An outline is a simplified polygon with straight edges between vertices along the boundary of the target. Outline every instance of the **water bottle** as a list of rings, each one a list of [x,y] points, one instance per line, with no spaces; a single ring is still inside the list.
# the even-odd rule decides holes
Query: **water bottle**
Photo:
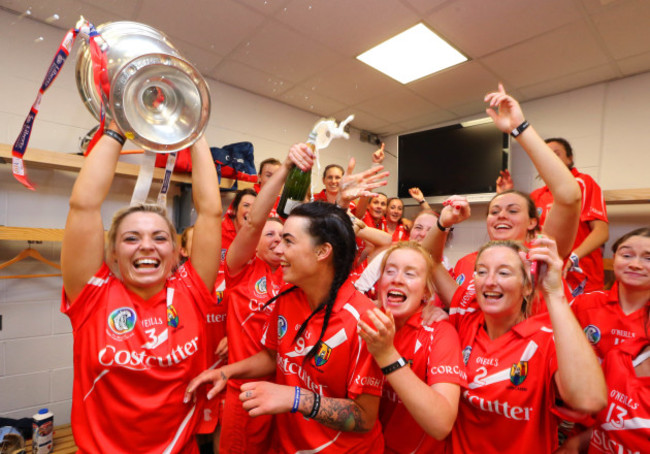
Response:
[[[32,426],[33,430],[32,443],[32,454],[48,454],[52,452],[53,448],[53,413],[46,408],[38,410],[38,413],[33,416],[33,421]]]
[[[297,206],[303,203],[306,195],[311,183],[311,171],[304,172],[297,167],[293,167],[288,174],[278,205],[277,212],[281,218],[287,218],[292,210]],[[314,152],[315,148],[315,134],[313,131],[307,143],[307,144]]]

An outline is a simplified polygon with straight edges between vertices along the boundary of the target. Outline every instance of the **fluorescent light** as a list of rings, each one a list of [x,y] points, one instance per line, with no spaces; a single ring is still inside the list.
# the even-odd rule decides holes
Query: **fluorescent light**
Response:
[[[461,54],[423,24],[420,23],[365,52],[356,58],[403,84],[410,82],[467,60],[467,58]]]
[[[460,123],[462,127],[467,127],[484,124],[491,123],[493,120],[489,117],[484,117],[482,118],[481,118]]]

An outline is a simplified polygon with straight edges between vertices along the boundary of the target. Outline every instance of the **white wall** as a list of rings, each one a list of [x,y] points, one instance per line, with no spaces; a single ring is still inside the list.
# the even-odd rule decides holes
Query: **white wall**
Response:
[[[54,411],[56,424],[69,423],[72,386],[72,338],[70,325],[66,317],[60,314],[61,277],[0,280],[0,314],[3,320],[0,335],[0,416],[18,418],[32,415],[45,405]],[[318,117],[285,105],[209,80],[212,99],[212,112],[206,136],[210,145],[219,146],[239,141],[250,141],[255,145],[256,164],[269,157],[284,158],[291,143],[304,141]],[[28,20],[17,21],[13,15],[0,10],[0,61],[4,62],[0,76],[0,143],[13,143],[34,100],[46,71],[63,36],[62,31]],[[36,193],[25,189],[12,178],[10,165],[0,165],[0,225],[27,227],[63,228],[67,211],[67,200],[77,173],[28,168],[28,176],[37,186]],[[82,104],[74,82],[74,51],[57,79],[44,96],[30,142],[30,147],[75,154],[80,139],[96,122]],[[351,155],[357,158],[357,169],[368,168],[375,146],[360,142],[358,131],[352,130],[351,140],[335,140],[328,149],[322,151],[321,167],[333,162],[346,164]],[[108,228],[112,213],[129,202],[134,183],[133,179],[117,177],[103,211],[104,225]],[[55,270],[30,259],[1,270],[0,275],[51,273]],[[27,246],[26,242],[0,241],[0,263],[12,258]],[[45,243],[32,246],[50,260],[59,261],[60,243]],[[394,167],[394,161],[389,158],[387,164]],[[323,188],[317,178],[317,191]]]

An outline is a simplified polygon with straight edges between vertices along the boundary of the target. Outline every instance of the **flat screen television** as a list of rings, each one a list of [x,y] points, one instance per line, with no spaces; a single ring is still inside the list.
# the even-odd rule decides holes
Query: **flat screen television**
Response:
[[[411,197],[407,191],[412,187],[419,187],[429,203],[440,203],[450,196],[455,194],[467,196],[470,201],[489,201],[496,191],[496,181],[500,171],[509,168],[509,137],[496,128],[489,118],[464,124],[456,124],[430,130],[400,135],[398,139],[398,197],[407,199]]]

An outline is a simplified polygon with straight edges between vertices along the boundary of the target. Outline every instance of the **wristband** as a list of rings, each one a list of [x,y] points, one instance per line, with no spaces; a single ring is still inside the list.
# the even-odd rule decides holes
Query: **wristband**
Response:
[[[320,394],[314,392],[314,403],[312,409],[310,413],[307,417],[308,419],[312,419],[316,417],[318,413],[320,406],[321,398]]]
[[[295,389],[293,406],[290,412],[292,413],[296,413],[298,409],[300,400],[300,387],[295,385]]]
[[[515,138],[519,136],[522,132],[530,126],[529,122],[525,119],[519,126],[511,131],[511,136]]]
[[[426,202],[426,201],[427,200],[423,199],[419,201],[418,200],[418,204],[420,204],[420,205]]]
[[[440,222],[440,218],[438,218],[436,222],[436,224],[439,230],[443,232],[446,232],[450,230],[450,228],[448,227],[443,227]]]
[[[381,368],[382,374],[387,375],[407,365],[408,365],[408,361],[403,357],[401,357],[395,362],[385,367]]]
[[[106,129],[105,131],[104,129],[103,135],[106,135],[110,137],[115,140],[123,146],[125,144],[126,138],[121,134],[120,133],[110,129]]]

